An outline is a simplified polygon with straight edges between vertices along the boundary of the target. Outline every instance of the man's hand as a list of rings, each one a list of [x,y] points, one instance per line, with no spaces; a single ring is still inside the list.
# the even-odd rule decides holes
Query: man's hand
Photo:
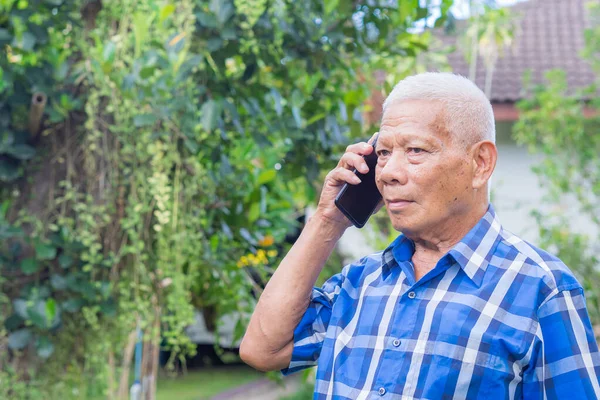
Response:
[[[335,205],[334,200],[341,190],[344,184],[348,183],[353,185],[357,185],[361,182],[360,178],[352,171],[355,169],[362,174],[367,173],[369,169],[363,157],[370,154],[374,150],[372,144],[377,132],[371,138],[368,143],[364,142],[349,145],[335,168],[327,174],[325,180],[316,212],[317,215],[341,225],[344,229],[352,225],[351,223],[341,212]]]

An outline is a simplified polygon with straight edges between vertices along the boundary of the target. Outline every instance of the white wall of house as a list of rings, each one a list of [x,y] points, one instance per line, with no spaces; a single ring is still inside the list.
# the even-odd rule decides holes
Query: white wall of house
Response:
[[[536,243],[538,238],[538,230],[536,222],[531,215],[531,211],[542,208],[543,190],[536,175],[532,172],[532,168],[542,157],[529,154],[526,148],[518,145],[510,136],[511,123],[497,123],[497,131],[498,162],[492,180],[492,203],[504,228],[526,240]]]

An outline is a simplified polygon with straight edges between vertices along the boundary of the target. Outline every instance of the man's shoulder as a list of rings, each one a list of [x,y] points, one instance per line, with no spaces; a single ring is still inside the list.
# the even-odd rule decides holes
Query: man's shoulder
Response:
[[[503,230],[498,251],[505,254],[514,253],[510,259],[515,259],[514,255],[519,254],[524,261],[526,268],[523,268],[521,273],[525,274],[528,278],[541,279],[550,291],[550,292],[555,293],[566,290],[571,290],[577,288],[581,288],[581,285],[573,273],[565,263],[555,255],[531,243],[508,231]]]
[[[360,275],[371,272],[376,269],[382,267],[383,260],[382,260],[384,251],[380,251],[365,256],[353,262],[348,264],[343,268],[342,273],[345,277]]]

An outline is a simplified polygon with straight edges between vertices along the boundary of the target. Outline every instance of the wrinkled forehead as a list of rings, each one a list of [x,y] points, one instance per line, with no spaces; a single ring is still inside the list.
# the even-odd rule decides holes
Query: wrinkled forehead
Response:
[[[447,114],[443,103],[437,101],[415,100],[404,100],[404,101],[392,103],[387,106],[382,116],[380,131],[380,136],[384,136],[408,134],[435,138],[440,140],[445,143],[450,142],[453,137],[448,125]]]

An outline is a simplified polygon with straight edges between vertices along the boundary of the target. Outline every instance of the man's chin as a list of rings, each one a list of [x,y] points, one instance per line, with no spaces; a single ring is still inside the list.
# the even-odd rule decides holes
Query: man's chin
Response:
[[[403,231],[410,228],[414,224],[411,220],[411,216],[404,211],[394,211],[387,209],[389,219],[391,223],[395,230],[399,231]]]
[[[423,232],[423,225],[414,220],[416,219],[405,216],[401,216],[397,215],[390,215],[390,220],[393,227],[396,231],[400,232],[406,236],[411,237],[418,236],[419,232]]]
[[[409,232],[413,232],[414,230],[415,229],[411,229],[411,225],[406,223],[405,221],[398,221],[393,219],[391,220],[393,228],[397,231],[403,233]]]

